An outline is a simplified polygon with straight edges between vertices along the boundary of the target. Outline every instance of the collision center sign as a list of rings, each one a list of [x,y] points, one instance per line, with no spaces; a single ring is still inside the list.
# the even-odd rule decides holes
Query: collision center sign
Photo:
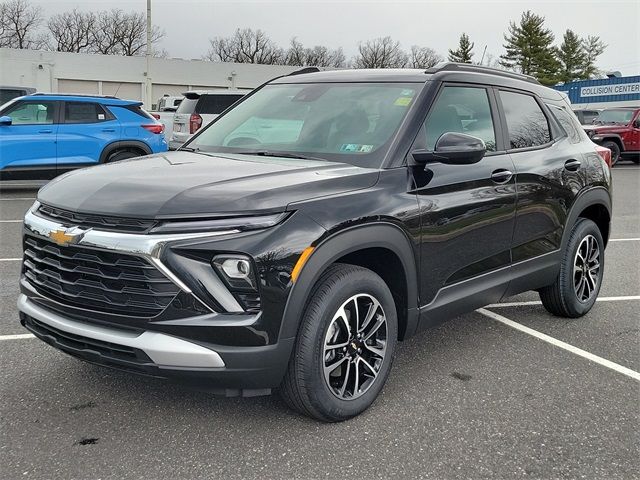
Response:
[[[580,97],[590,97],[610,95],[619,95],[636,94],[640,93],[640,82],[636,82],[634,83],[630,83],[614,84],[594,86],[582,87],[580,90]]]

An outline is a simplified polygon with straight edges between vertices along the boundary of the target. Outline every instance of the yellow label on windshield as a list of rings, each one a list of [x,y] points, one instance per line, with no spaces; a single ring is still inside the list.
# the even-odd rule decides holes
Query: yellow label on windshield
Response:
[[[399,106],[408,106],[410,103],[412,99],[411,97],[400,97],[395,100],[394,105]]]

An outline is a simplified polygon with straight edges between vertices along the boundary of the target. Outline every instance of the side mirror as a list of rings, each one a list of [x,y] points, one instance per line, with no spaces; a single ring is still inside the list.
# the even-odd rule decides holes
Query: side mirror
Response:
[[[639,118],[635,120],[634,125],[635,128],[639,128],[640,130],[640,118]]]
[[[8,126],[12,124],[12,118],[9,116],[0,116],[0,126]]]
[[[463,133],[448,132],[441,135],[436,142],[434,151],[420,150],[413,151],[412,155],[415,161],[419,163],[437,162],[454,165],[460,165],[473,164],[479,162],[484,156],[486,152],[486,146],[483,140]]]

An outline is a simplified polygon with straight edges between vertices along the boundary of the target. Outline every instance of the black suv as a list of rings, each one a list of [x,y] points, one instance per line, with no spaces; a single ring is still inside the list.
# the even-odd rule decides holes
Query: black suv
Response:
[[[558,91],[543,87],[530,77],[470,65],[444,64],[428,70],[304,71],[267,82],[224,113],[179,150],[71,172],[47,184],[26,216],[19,311],[22,324],[40,339],[83,360],[136,373],[191,382],[226,395],[261,395],[278,388],[287,403],[298,411],[324,421],[340,421],[363,412],[379,394],[389,373],[398,342],[446,319],[529,289],[538,290],[545,307],[556,316],[580,317],[591,309],[600,289],[611,214],[610,171]]]

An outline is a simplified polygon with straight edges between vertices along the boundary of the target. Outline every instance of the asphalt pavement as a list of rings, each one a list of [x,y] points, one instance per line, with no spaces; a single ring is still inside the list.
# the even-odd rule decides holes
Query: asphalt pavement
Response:
[[[20,220],[36,195],[34,189],[0,191],[0,479],[221,478],[431,478],[435,479],[472,478],[545,478],[632,479],[640,476],[640,168],[626,163],[614,169],[614,215],[611,241],[606,252],[605,278],[599,301],[585,318],[567,320],[550,316],[539,303],[537,294],[528,292],[486,309],[530,331],[522,330],[475,311],[401,343],[388,383],[374,405],[360,417],[338,424],[322,424],[289,411],[277,396],[228,399],[83,363],[33,338],[19,325],[16,304],[21,253]]]

